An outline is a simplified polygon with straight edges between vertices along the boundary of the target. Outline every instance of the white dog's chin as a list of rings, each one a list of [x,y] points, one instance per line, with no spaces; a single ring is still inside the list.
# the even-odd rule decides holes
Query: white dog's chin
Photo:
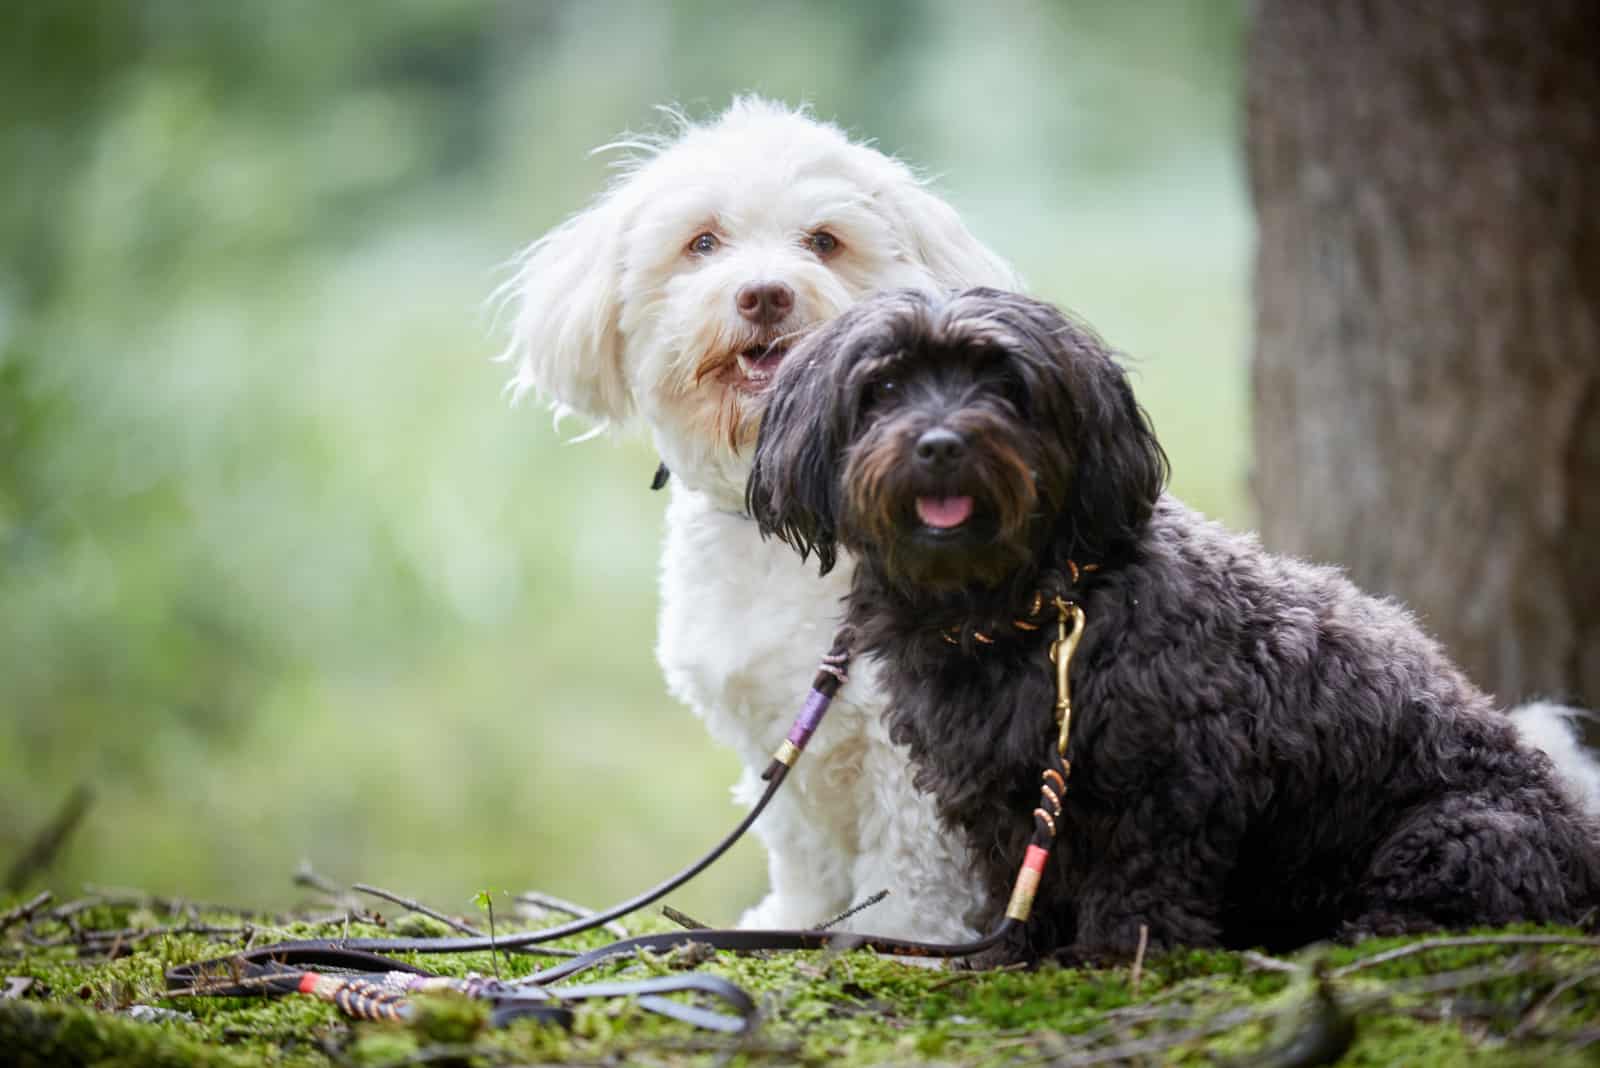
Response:
[[[760,540],[755,524],[742,518],[751,455],[771,378],[800,336],[882,288],[1017,288],[1017,280],[905,166],[798,111],[745,98],[709,124],[679,123],[669,136],[623,142],[634,152],[616,183],[592,205],[530,247],[506,292],[518,306],[512,346],[515,394],[532,391],[603,426],[643,424],[674,481],[662,566],[662,613],[658,652],[671,692],[693,707],[712,734],[742,756],[746,799],[795,711],[836,622],[848,567],[821,581],[787,546]],[[871,926],[883,933],[953,942],[970,933],[966,918],[977,901],[964,846],[945,831],[881,723],[882,700],[863,665],[836,701],[828,724],[755,830],[767,845],[774,889],[747,921],[804,927],[880,889],[893,889],[890,904],[873,908]]]

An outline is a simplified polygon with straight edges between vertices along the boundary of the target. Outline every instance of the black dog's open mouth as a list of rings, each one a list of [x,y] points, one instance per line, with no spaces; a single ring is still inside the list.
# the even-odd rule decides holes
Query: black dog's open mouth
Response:
[[[920,496],[916,498],[915,507],[917,516],[924,526],[935,532],[952,532],[960,529],[971,519],[975,511],[974,500],[971,496]]]
[[[958,493],[941,494],[937,493],[915,496],[911,516],[905,517],[909,525],[907,532],[911,539],[931,549],[945,550],[982,545],[992,539],[997,532],[994,513],[982,498]]]

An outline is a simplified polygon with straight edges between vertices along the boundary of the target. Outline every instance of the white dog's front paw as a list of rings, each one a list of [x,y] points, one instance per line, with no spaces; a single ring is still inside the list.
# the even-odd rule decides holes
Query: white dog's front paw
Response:
[[[759,904],[749,909],[742,915],[738,926],[742,929],[765,930],[803,930],[814,926],[841,910],[829,911],[826,904],[811,898],[801,899],[780,894],[774,890]]]

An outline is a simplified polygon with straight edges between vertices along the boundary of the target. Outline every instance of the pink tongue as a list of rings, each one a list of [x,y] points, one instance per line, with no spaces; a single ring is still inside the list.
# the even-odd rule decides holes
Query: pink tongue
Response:
[[[957,527],[969,518],[973,510],[973,499],[969,496],[942,497],[919,497],[916,501],[916,509],[919,519],[928,526],[940,529],[947,529]]]

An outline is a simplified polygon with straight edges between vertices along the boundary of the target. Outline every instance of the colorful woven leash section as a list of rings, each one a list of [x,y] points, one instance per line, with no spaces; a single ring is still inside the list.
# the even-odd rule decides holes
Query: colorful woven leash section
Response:
[[[243,955],[174,968],[166,975],[170,993],[182,996],[235,996],[303,994],[328,1002],[355,1019],[406,1022],[415,1016],[417,995],[449,994],[485,1001],[492,1005],[490,1024],[498,1027],[517,1019],[531,1018],[569,1028],[573,1018],[570,1003],[600,998],[635,997],[640,1008],[710,1030],[739,1033],[752,1027],[757,1006],[741,988],[719,977],[694,973],[633,981],[596,983],[553,990],[526,981],[510,982],[475,976],[460,978],[439,976],[388,958],[327,946],[297,950],[286,946],[268,948],[274,956]],[[716,1000],[727,1012],[672,1000],[667,995],[688,993]],[[324,970],[295,967],[291,962],[325,961]]]

